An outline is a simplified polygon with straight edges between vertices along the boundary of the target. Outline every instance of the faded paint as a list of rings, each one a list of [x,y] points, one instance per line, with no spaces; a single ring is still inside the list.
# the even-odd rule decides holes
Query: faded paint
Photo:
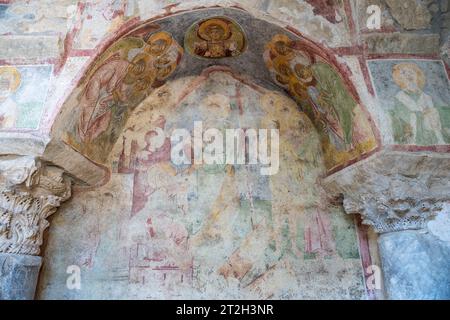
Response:
[[[317,133],[308,117],[297,109],[294,101],[280,93],[242,82],[231,73],[212,69],[198,77],[185,78],[170,82],[153,93],[132,113],[109,159],[114,173],[111,182],[96,191],[76,193],[71,206],[62,210],[52,224],[46,255],[56,261],[45,270],[40,286],[40,298],[64,297],[71,298],[87,298],[104,297],[107,285],[109,298],[326,298],[363,299],[365,295],[361,265],[357,248],[356,230],[352,220],[327,203],[326,196],[316,181],[325,171]],[[167,140],[175,128],[192,129],[195,120],[202,120],[204,128],[271,128],[274,124],[280,128],[280,172],[273,176],[260,176],[257,165],[206,165],[176,166],[171,163]],[[65,264],[76,264],[82,266],[83,290],[70,293],[65,287]],[[71,228],[66,219],[85,216],[84,227]],[[72,239],[71,232],[78,234],[69,251],[64,251],[61,237]],[[102,199],[111,194],[110,205]]]
[[[377,143],[373,129],[362,108],[354,88],[346,82],[337,72],[328,58],[303,41],[295,41],[284,35],[278,34],[267,44],[264,56],[266,65],[271,73],[274,81],[280,86],[286,89],[308,115],[311,119],[320,133],[326,167],[330,172],[370,153],[376,149]]]
[[[372,60],[368,63],[379,102],[383,109],[385,121],[391,125],[385,132],[391,132],[391,141],[396,144],[417,145],[428,146],[450,144],[450,83],[443,65],[441,61],[423,60]]]
[[[44,110],[50,83],[52,72],[52,66],[48,65],[40,66],[0,66],[0,130],[23,129],[38,129]]]

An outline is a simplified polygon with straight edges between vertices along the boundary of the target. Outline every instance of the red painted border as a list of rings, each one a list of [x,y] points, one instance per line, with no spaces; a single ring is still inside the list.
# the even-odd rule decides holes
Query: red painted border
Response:
[[[369,289],[367,286],[367,281],[371,274],[367,273],[367,268],[373,264],[372,256],[371,255],[368,236],[368,232],[369,228],[367,225],[363,225],[361,216],[358,213],[354,218],[358,240],[358,244],[361,262],[363,270],[364,280],[364,286],[366,290],[368,300],[377,300],[377,298],[374,290]]]

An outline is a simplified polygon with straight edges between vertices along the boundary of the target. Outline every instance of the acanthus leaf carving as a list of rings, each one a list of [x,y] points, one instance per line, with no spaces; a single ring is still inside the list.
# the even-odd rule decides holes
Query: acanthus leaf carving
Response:
[[[0,188],[0,253],[7,253],[31,255],[38,255],[42,244],[44,231],[49,225],[47,218],[56,211],[62,202],[70,198],[71,192],[71,183],[60,168],[42,165],[39,160],[27,161],[17,161],[15,166],[11,163],[0,165],[3,184]],[[27,166],[22,167],[25,163]]]
[[[401,198],[395,198],[387,199],[371,197],[357,200],[344,196],[343,206],[347,214],[361,214],[363,218],[362,224],[371,225],[377,233],[382,233],[406,230],[416,230],[425,228],[428,221],[442,210],[445,200],[438,200],[431,198],[427,199]]]

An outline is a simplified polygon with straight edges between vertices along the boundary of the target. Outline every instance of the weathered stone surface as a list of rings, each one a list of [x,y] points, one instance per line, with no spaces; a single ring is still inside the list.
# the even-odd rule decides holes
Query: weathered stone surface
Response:
[[[374,31],[378,31],[368,29],[367,24],[368,18],[375,12],[367,13],[369,6],[374,5],[379,7],[381,14],[380,29],[387,30],[396,30],[395,22],[386,4],[383,0],[352,0],[354,9],[356,13],[357,18],[357,22],[360,30],[365,32]]]
[[[450,203],[445,204],[443,209],[435,218],[428,222],[427,227],[431,234],[432,234],[438,238],[443,241],[450,242]]]
[[[47,218],[56,211],[61,203],[69,198],[71,194],[71,182],[63,176],[64,172],[59,168],[52,166],[48,166],[33,157],[2,156],[0,160],[0,299],[33,299],[42,259],[33,255],[38,255],[42,244],[44,231],[49,225]]]
[[[324,186],[333,196],[341,195],[344,199],[344,207],[348,213],[358,213],[362,214],[366,224],[372,225],[376,231],[381,233],[411,229],[418,229],[425,228],[428,221],[436,214],[441,211],[446,202],[450,201],[450,157],[446,155],[438,156],[431,156],[425,152],[421,153],[410,153],[386,151],[380,153],[353,166],[345,169],[325,179]]]
[[[0,155],[5,155],[12,154],[28,156],[39,156],[43,154],[46,146],[50,139],[47,135],[42,133],[36,132],[32,133],[18,132],[0,132]]]
[[[441,30],[441,52],[440,52],[442,57],[447,64],[448,65],[450,65],[450,12],[448,12],[442,15],[443,19],[443,24]]]
[[[12,61],[17,60],[24,61],[30,61],[34,59],[47,60],[56,59],[60,57],[62,48],[59,36],[52,36],[36,35],[32,36],[14,35],[6,35],[4,36],[0,36],[0,59]]]
[[[419,0],[404,0],[400,1],[396,0],[384,0],[389,7],[391,13],[394,18],[403,28],[408,30],[423,29],[429,28],[432,16],[430,12],[427,8],[423,1]]]
[[[40,269],[42,262],[42,257],[23,255],[0,253],[0,300],[30,300],[34,299],[35,291]]]
[[[439,52],[439,46],[440,36],[437,34],[412,34],[395,32],[397,33],[377,33],[364,35],[365,42],[367,43],[369,53],[378,54],[396,53],[413,54],[433,54]]]
[[[450,242],[444,242],[429,234],[423,233],[416,231],[404,231],[384,234],[379,237],[379,243],[387,295],[388,299],[450,299]]]
[[[450,1],[448,0],[440,0],[440,4],[441,12],[443,12],[444,13],[448,11],[450,6]]]
[[[0,21],[0,34],[65,34],[71,27],[75,19],[76,21],[77,5],[79,1],[73,0],[28,0],[24,1],[13,1],[3,10]],[[80,1],[85,2],[85,0]]]
[[[364,218],[363,223],[372,226],[376,232],[382,233],[395,231],[421,229],[425,228],[430,219],[442,211],[443,205],[442,201],[437,201],[433,198],[429,199],[397,198],[384,200],[380,199],[376,196],[359,201],[355,201],[344,196],[344,209],[349,214],[361,214]]]
[[[69,173],[82,184],[95,185],[102,184],[108,177],[108,171],[104,168],[97,165],[61,141],[53,141],[48,144],[42,157],[43,160],[51,162]]]

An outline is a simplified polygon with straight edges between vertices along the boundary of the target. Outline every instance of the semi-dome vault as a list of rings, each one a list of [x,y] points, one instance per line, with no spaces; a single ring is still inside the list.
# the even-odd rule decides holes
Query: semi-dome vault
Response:
[[[19,0],[0,3],[0,266],[0,298],[50,298],[334,298],[357,299],[402,298],[450,298],[449,270],[450,150],[450,90],[448,58],[449,34],[445,19],[449,10],[444,1],[412,1],[402,8],[391,1],[379,1],[382,14],[380,30],[367,12],[367,1],[339,0],[196,1],[106,0]],[[241,163],[174,163],[172,133],[181,128],[193,135],[193,145],[185,144],[181,150],[195,158],[196,123],[202,122],[201,140],[214,141],[229,129],[279,130],[279,156],[276,175],[261,175],[262,163],[250,163],[250,155]],[[66,288],[67,266],[79,267],[84,276],[81,291]],[[203,154],[218,156],[204,145]],[[253,151],[249,138],[241,144]]]
[[[299,109],[305,111],[319,130],[327,168],[330,174],[370,155],[379,147],[376,130],[369,115],[349,77],[350,71],[337,61],[336,56],[329,50],[300,35],[255,17],[240,9],[203,9],[179,14],[143,23],[126,31],[95,58],[85,74],[63,106],[52,128],[52,136],[75,150],[93,162],[102,165],[122,130],[128,117],[144,98],[167,80],[190,75],[198,75],[206,68],[214,65],[227,66],[233,71],[252,78],[255,83],[271,89],[284,89],[299,103]],[[207,37],[206,32],[213,32],[213,37]]]

